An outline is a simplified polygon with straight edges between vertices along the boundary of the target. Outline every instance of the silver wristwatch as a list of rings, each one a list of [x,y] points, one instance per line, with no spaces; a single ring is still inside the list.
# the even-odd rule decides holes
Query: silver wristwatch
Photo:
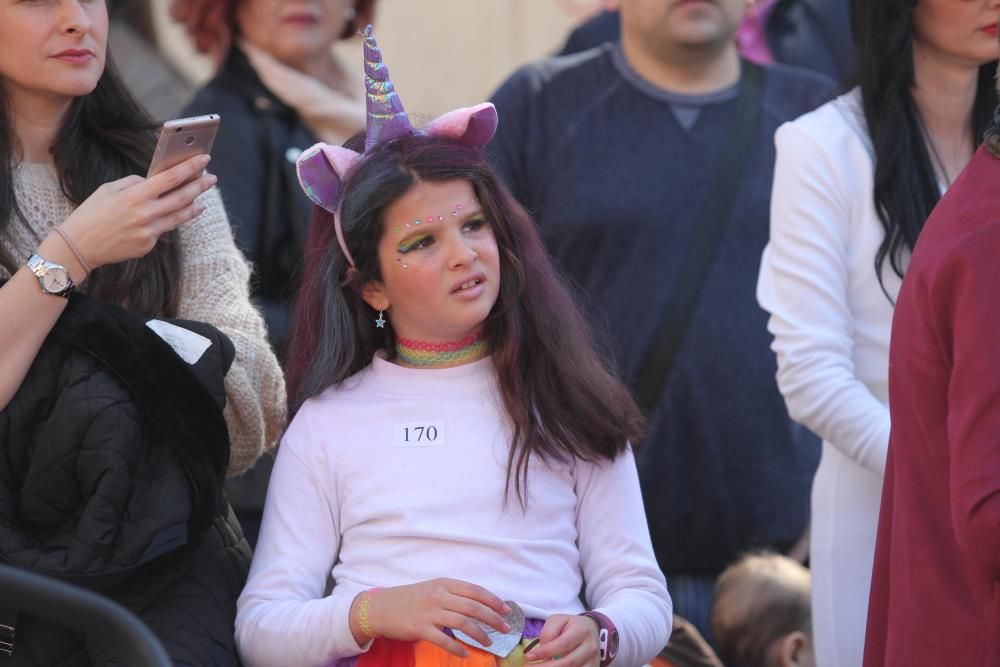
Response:
[[[26,265],[36,276],[42,291],[48,294],[65,298],[76,288],[67,269],[62,265],[48,261],[36,254],[32,254],[27,260]]]

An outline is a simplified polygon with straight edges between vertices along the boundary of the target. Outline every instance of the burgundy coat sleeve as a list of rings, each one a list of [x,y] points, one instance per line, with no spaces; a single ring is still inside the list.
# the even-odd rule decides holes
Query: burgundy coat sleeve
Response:
[[[947,258],[931,289],[942,293],[931,295],[929,301],[938,308],[935,319],[945,359],[951,359],[951,370],[947,401],[948,409],[947,427],[950,463],[951,515],[957,541],[967,560],[993,579],[1000,579],[1000,303],[997,296],[1000,285],[1000,263],[995,255],[1000,222],[981,228],[964,239]]]

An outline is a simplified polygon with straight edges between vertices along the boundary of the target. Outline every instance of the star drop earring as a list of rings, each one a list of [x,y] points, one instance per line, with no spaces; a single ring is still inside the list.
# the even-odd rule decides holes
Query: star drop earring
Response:
[[[377,328],[382,329],[385,327],[386,321],[383,316],[383,312],[380,308],[378,315],[378,317],[375,321]]]

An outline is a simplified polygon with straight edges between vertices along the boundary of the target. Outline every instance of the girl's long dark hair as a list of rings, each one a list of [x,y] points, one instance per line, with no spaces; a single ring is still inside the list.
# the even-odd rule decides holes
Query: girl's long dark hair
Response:
[[[895,273],[902,278],[906,258],[913,249],[924,223],[941,196],[928,144],[927,132],[911,93],[914,82],[912,12],[918,0],[851,0],[850,10],[857,57],[856,85],[860,86],[863,112],[875,154],[874,183],[874,205],[886,234],[873,260],[880,284],[886,259]],[[995,61],[979,67],[977,91],[972,110],[973,146],[979,146],[998,101],[995,79],[997,65]]]
[[[105,70],[93,91],[72,101],[57,135],[53,156],[63,193],[74,204],[80,204],[103,184],[134,174],[145,175],[155,146],[155,124],[128,91],[117,75],[109,55]],[[176,315],[180,291],[180,250],[174,231],[161,237],[153,250],[143,258],[97,268],[82,287],[91,296],[124,306],[138,315]],[[8,226],[23,216],[14,195],[13,174],[19,152],[13,128],[13,112],[8,101],[0,89],[0,237],[8,236]],[[7,272],[14,273],[26,257],[14,257],[0,243],[0,263]]]
[[[528,465],[531,455],[562,462],[577,458],[591,461],[615,459],[642,432],[643,418],[627,389],[609,370],[597,352],[585,319],[555,270],[532,220],[495,176],[478,151],[446,139],[413,135],[376,147],[347,178],[341,210],[345,239],[358,266],[351,273],[336,241],[332,215],[316,208],[305,257],[305,270],[295,304],[287,375],[291,410],[296,411],[306,399],[340,383],[369,365],[377,349],[394,355],[395,340],[392,330],[373,327],[374,312],[361,297],[362,286],[381,277],[376,245],[384,232],[382,217],[385,210],[419,182],[436,182],[460,179],[470,181],[495,234],[500,251],[501,293],[485,324],[485,335],[493,353],[502,402],[514,431],[508,462],[507,485],[525,503]]]

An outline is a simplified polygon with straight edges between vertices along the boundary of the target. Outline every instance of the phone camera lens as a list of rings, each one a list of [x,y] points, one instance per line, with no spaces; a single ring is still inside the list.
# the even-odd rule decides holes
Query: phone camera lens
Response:
[[[188,136],[185,140],[185,144],[189,146],[193,144],[195,142],[195,138],[192,136]]]

